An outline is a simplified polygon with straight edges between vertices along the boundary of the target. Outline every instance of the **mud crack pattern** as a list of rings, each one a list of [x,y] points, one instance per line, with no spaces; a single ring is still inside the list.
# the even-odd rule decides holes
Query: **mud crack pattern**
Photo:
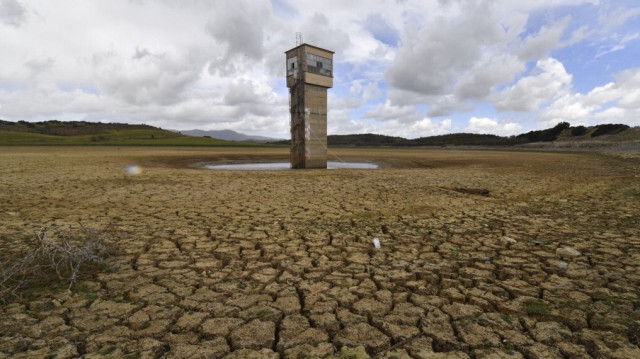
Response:
[[[333,150],[341,159],[376,160],[387,168],[374,170],[296,171],[209,171],[187,166],[194,163],[260,156],[250,149],[71,149],[5,148],[0,153],[3,174],[0,178],[0,251],[18,254],[23,239],[44,225],[62,228],[80,222],[97,227],[112,222],[122,235],[117,240],[116,271],[83,276],[71,295],[60,301],[54,292],[2,306],[0,326],[0,356],[25,357],[274,358],[640,358],[640,274],[640,182],[638,161],[591,155],[518,152],[423,150]],[[122,169],[133,162],[143,168],[140,175],[127,176]],[[489,196],[450,190],[446,188],[487,189]],[[261,155],[286,158],[286,149],[268,149]],[[374,248],[373,238],[379,238],[381,249]]]

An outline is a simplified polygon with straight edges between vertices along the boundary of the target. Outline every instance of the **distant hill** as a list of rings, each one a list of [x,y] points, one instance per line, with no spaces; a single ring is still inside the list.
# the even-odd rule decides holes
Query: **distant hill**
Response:
[[[204,137],[193,137],[147,125],[135,125],[115,123],[101,123],[78,121],[65,122],[56,120],[40,122],[28,122],[24,121],[12,122],[0,120],[0,145],[81,145],[132,146],[226,146],[253,145],[248,143],[228,141]]]
[[[245,135],[231,130],[213,131],[194,130],[179,132],[166,130],[147,125],[135,125],[115,123],[101,123],[78,121],[65,122],[56,120],[40,122],[12,122],[0,120],[0,145],[125,145],[198,146],[239,146],[258,145],[258,142],[284,145],[289,144],[290,140],[269,141],[268,137]],[[640,146],[640,127],[631,127],[621,124],[604,124],[590,127],[582,126],[571,127],[569,123],[562,122],[552,128],[528,132],[515,136],[502,136],[483,134],[460,133],[425,137],[414,139],[374,134],[329,135],[327,139],[329,146],[491,146],[508,147],[512,146],[537,148],[552,147],[586,147],[605,144],[630,142],[635,146]]]
[[[163,130],[147,125],[135,125],[115,123],[108,123],[76,121],[68,122],[55,120],[40,122],[29,122],[23,121],[13,122],[0,120],[0,131],[31,133],[35,133],[47,135],[66,136],[91,135],[97,135],[109,133],[121,130]]]
[[[636,142],[640,141],[640,127],[631,128],[622,124],[606,124],[589,127],[581,126],[571,127],[569,123],[562,122],[552,128],[527,132],[516,136],[501,136],[486,134],[461,133],[424,137],[413,139],[374,134],[328,135],[327,140],[329,146],[468,146],[513,146],[562,142],[610,142],[629,141]],[[289,140],[270,142],[273,144],[290,144]]]
[[[327,140],[328,146],[445,146],[449,145],[460,146],[509,146],[525,142],[526,141],[514,139],[513,137],[502,137],[494,135],[480,134],[462,133],[425,137],[414,139],[407,139],[400,137],[396,137],[369,133],[367,134],[333,135],[328,135]],[[282,141],[269,142],[272,144],[289,144],[290,140],[280,140]]]
[[[366,134],[338,135],[329,135],[327,139],[328,146],[340,146],[344,145],[363,146],[368,146],[373,144],[381,146],[404,146],[409,145],[409,140],[401,137],[397,137],[382,135],[368,133]]]
[[[259,143],[263,143],[277,141],[279,139],[262,136],[256,136],[248,135],[231,130],[201,130],[195,129],[193,130],[179,131],[183,134],[192,136],[203,137],[207,136],[218,139],[231,141],[254,142]]]

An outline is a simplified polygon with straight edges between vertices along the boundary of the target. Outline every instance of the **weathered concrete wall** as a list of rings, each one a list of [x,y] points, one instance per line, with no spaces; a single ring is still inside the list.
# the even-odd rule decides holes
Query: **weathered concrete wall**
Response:
[[[327,87],[328,88],[329,88],[333,86],[333,78],[331,77],[321,75],[310,72],[305,72],[304,75],[304,79],[305,83],[308,83],[317,85],[325,87],[325,92]]]
[[[326,168],[327,162],[327,89],[323,87],[307,84],[305,86],[306,125],[305,132],[305,141],[306,147],[305,156],[306,168]]]

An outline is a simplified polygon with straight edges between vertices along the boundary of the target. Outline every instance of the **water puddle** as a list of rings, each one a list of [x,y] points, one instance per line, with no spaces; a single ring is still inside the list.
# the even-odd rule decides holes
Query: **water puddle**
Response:
[[[274,162],[270,163],[244,163],[222,164],[213,164],[205,165],[204,168],[215,170],[289,170],[290,166],[289,162]],[[374,163],[354,162],[347,162],[327,161],[327,169],[377,169],[378,165]]]

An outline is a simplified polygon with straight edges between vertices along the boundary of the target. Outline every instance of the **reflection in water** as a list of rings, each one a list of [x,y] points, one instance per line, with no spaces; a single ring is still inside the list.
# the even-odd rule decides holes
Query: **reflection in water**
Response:
[[[205,165],[204,167],[208,169],[221,170],[286,170],[290,169],[290,164],[287,162],[278,162],[274,163],[246,163],[224,164],[217,164]],[[374,163],[341,162],[332,161],[327,161],[327,169],[374,169],[378,168],[378,165]]]

